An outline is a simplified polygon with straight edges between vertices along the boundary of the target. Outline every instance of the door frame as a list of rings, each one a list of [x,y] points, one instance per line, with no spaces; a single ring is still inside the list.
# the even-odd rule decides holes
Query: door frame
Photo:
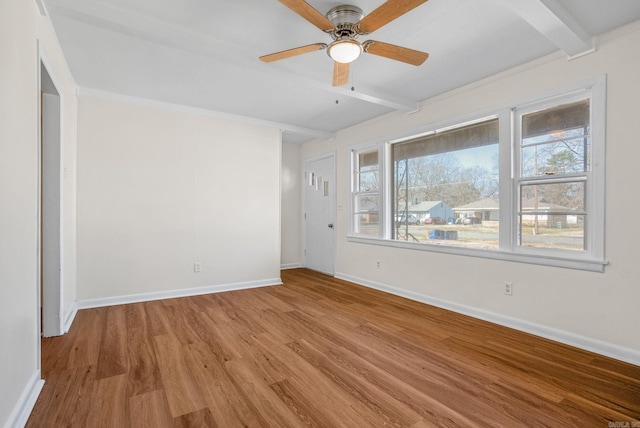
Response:
[[[307,164],[313,162],[329,158],[333,159],[333,176],[331,178],[334,184],[334,194],[329,196],[333,202],[333,211],[334,237],[332,249],[332,272],[331,276],[335,275],[336,258],[337,228],[337,191],[338,187],[336,178],[337,174],[337,160],[336,151],[334,150],[326,153],[302,160],[302,172],[301,176],[302,184],[301,188],[302,196],[302,208],[301,212],[302,232],[302,263],[305,268],[307,267],[306,246],[307,234],[306,221],[305,217],[306,213],[306,187],[308,186],[306,172],[307,174]]]
[[[38,110],[37,131],[37,291],[38,335],[38,353],[40,362],[40,336],[48,337],[62,335],[64,331],[64,302],[63,298],[64,270],[63,256],[64,252],[63,229],[64,207],[63,187],[64,181],[63,136],[63,96],[59,82],[39,40],[38,43],[37,77],[38,85],[37,106]],[[48,212],[53,213],[52,230],[47,235],[53,242],[49,245],[43,245],[44,236],[43,232],[44,218]],[[52,181],[52,186],[46,190],[42,188],[44,180]],[[52,168],[44,169],[44,164],[51,164]],[[43,150],[44,144],[48,144],[47,150]]]

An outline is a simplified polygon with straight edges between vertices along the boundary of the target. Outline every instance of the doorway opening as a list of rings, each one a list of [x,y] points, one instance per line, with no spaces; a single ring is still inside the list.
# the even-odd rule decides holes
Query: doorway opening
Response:
[[[61,335],[64,331],[63,320],[62,263],[62,170],[61,109],[61,96],[46,60],[40,53],[39,106],[38,182],[39,252],[39,280],[40,336],[45,337]]]

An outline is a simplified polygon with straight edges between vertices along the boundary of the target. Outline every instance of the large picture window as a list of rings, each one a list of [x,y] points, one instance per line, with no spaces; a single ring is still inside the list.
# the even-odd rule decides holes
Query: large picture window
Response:
[[[349,239],[385,245],[402,246],[417,249],[600,271],[604,265],[604,77],[586,85],[539,99],[516,103],[497,110],[492,114],[422,130],[413,136],[352,150],[352,225]]]
[[[492,118],[480,122],[462,126],[452,129],[433,133],[391,146],[392,166],[393,215],[394,219],[393,239],[399,240],[484,248],[498,248],[499,220],[499,132],[498,119]]]

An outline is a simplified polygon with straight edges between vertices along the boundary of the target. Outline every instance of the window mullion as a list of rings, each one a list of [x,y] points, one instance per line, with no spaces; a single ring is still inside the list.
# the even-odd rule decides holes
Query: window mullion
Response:
[[[511,251],[515,245],[515,220],[514,204],[517,188],[513,181],[515,174],[514,169],[516,165],[514,161],[516,155],[514,135],[513,131],[514,127],[514,122],[513,111],[510,109],[504,109],[499,116],[500,129],[499,166],[499,192],[500,196],[499,203],[499,221],[501,225],[499,236],[499,249],[502,251]]]

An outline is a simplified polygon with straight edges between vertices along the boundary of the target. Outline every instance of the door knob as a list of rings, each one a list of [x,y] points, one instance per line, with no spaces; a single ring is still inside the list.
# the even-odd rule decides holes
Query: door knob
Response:
[[[330,228],[333,228],[335,226],[332,224],[328,224],[329,229]]]

